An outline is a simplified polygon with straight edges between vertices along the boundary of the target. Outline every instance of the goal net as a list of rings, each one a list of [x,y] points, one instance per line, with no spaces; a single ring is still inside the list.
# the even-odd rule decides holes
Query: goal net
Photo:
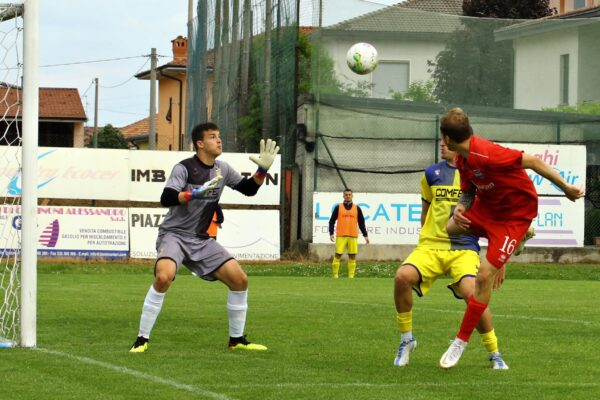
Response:
[[[22,279],[23,253],[22,239],[23,225],[22,211],[25,203],[23,193],[25,187],[23,181],[23,155],[29,148],[23,147],[24,127],[31,122],[24,123],[24,94],[29,93],[23,89],[24,75],[24,10],[28,4],[0,4],[0,164],[2,191],[0,210],[0,347],[11,347],[15,345],[35,346],[35,340],[23,343],[23,302],[21,297],[23,293]],[[37,85],[37,78],[27,82]],[[37,134],[36,134],[34,150],[37,145]],[[37,204],[37,198],[34,193],[33,199]],[[37,103],[37,89],[34,101]],[[27,326],[35,327],[35,322]]]

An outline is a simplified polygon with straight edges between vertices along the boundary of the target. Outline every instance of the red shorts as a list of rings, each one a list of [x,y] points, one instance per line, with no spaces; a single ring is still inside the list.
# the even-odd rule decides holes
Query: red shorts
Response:
[[[488,239],[488,245],[486,258],[495,268],[499,269],[503,267],[524,237],[533,220],[527,219],[501,219],[486,207],[486,206],[476,199],[475,203],[464,215],[471,220],[471,225],[470,230],[476,235],[480,237],[484,237]]]

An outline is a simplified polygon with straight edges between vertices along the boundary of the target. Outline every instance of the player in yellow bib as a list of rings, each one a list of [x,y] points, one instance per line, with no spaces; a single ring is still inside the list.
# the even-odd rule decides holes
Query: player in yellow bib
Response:
[[[336,205],[333,210],[332,215],[329,221],[329,230],[331,242],[335,242],[335,254],[332,263],[332,276],[338,279],[342,254],[347,250],[348,256],[348,278],[354,278],[356,267],[356,256],[358,252],[358,230],[360,230],[367,244],[369,244],[369,240],[364,218],[361,208],[352,202],[353,196],[352,190],[346,188],[343,193],[343,203]],[[334,225],[336,234],[334,236]]]
[[[442,161],[427,168],[421,180],[422,211],[421,222],[422,227],[417,246],[396,272],[395,279],[394,296],[397,313],[397,321],[401,335],[400,343],[394,365],[399,366],[406,366],[409,362],[410,353],[415,350],[417,344],[412,332],[412,310],[413,302],[412,289],[420,297],[425,295],[439,276],[448,275],[453,279],[448,287],[457,299],[468,299],[475,291],[475,278],[480,264],[478,253],[480,249],[477,237],[472,235],[449,236],[446,230],[446,225],[461,194],[459,173],[454,163],[455,153],[447,149],[446,144],[440,143]],[[498,350],[498,341],[494,331],[491,312],[488,308],[483,315],[477,327],[491,363],[492,368],[504,370],[509,368]],[[496,282],[497,288],[502,282]]]

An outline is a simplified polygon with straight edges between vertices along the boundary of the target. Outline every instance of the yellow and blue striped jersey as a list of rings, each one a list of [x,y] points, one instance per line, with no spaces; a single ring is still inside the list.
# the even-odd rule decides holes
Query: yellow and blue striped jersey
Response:
[[[471,235],[449,236],[446,230],[446,225],[453,212],[461,193],[459,170],[444,161],[427,168],[421,180],[421,195],[423,200],[430,204],[425,221],[420,233],[418,246],[422,248],[445,250],[480,250],[477,236]]]

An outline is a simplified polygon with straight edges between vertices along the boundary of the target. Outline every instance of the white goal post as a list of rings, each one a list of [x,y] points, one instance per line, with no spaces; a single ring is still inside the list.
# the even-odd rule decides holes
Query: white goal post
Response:
[[[0,213],[0,251],[0,347],[36,347],[37,285],[37,157],[38,149],[39,79],[39,0],[26,0],[20,3],[0,3],[0,33],[3,45],[0,49],[0,110],[0,141],[4,145],[20,147],[21,153],[17,152],[18,171],[14,171],[12,181],[15,187],[20,187],[19,196],[8,196],[10,188],[5,186],[2,207],[20,210],[20,218],[9,219],[6,212]]]

